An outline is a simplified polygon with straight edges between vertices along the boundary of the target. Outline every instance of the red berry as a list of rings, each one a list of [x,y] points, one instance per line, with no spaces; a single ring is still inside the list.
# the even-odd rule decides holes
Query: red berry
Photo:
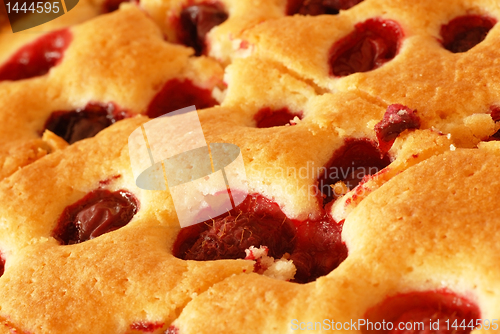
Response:
[[[442,26],[441,29],[442,44],[444,48],[454,53],[466,52],[484,40],[489,31],[497,23],[496,19],[490,17],[477,15],[468,15],[455,18],[447,24]]]
[[[216,2],[214,3],[205,3],[194,5],[187,7],[182,10],[178,21],[177,36],[180,43],[195,49],[197,57],[206,52],[206,36],[210,31],[211,29],[227,20],[228,16],[223,7],[220,3]]]
[[[383,118],[380,122],[375,125],[375,130],[379,144],[379,149],[385,153],[391,148],[395,140],[399,135],[399,134],[408,129],[419,129],[421,124],[420,118],[416,114],[416,110],[413,110],[405,106],[398,104],[393,104],[388,106]]]
[[[330,202],[340,195],[335,193],[331,186],[340,181],[343,181],[347,187],[351,190],[359,184],[366,176],[376,174],[389,165],[391,161],[390,157],[380,151],[375,143],[367,139],[358,139],[350,138],[345,140],[344,145],[335,151],[334,155],[323,171],[318,180],[320,190],[324,197],[323,201],[324,205]]]
[[[428,291],[426,292],[415,292],[393,296],[388,298],[380,304],[368,311],[364,318],[367,319],[373,323],[385,320],[388,334],[469,334],[476,325],[476,319],[480,319],[480,312],[478,308],[475,304],[464,298],[449,292],[443,291],[436,292]],[[372,329],[368,327],[367,330]]]
[[[0,252],[0,278],[3,275],[5,267],[5,260]]]
[[[105,13],[109,13],[118,10],[121,3],[126,2],[131,2],[131,0],[106,0],[103,5],[103,10]]]
[[[272,127],[288,125],[293,124],[291,122],[295,117],[299,117],[299,119],[302,119],[302,112],[296,114],[289,111],[288,108],[284,108],[276,110],[272,110],[272,109],[268,107],[260,110],[254,117],[254,118],[257,123],[257,128],[268,128]]]
[[[57,111],[52,113],[46,122],[45,128],[51,131],[65,140],[70,144],[83,139],[92,137],[105,128],[111,125],[117,121],[128,117],[127,113],[119,110],[113,103],[103,104],[93,103],[89,103],[85,108],[68,111]]]
[[[280,258],[286,253],[290,254],[297,271],[294,281],[298,283],[311,282],[335,269],[347,256],[347,250],[341,239],[341,226],[330,220],[326,216],[317,221],[293,221],[287,218],[277,204],[259,195],[251,195],[235,209],[224,215],[208,221],[182,229],[176,239],[173,251],[174,256],[187,260],[195,260],[199,261],[225,259],[242,259],[246,257],[245,250],[252,246],[256,247],[265,246],[269,249],[269,257]]]
[[[45,35],[19,49],[0,69],[0,81],[5,80],[20,80],[45,75],[54,66],[60,63],[62,59],[65,50],[71,42],[72,36],[68,29],[63,29]]]
[[[172,79],[166,83],[149,104],[146,114],[151,118],[155,118],[176,110],[184,108],[193,105],[198,109],[208,108],[218,104],[218,103],[212,96],[210,90],[204,89],[197,86],[187,79],[182,81],[177,79]]]
[[[346,76],[354,73],[371,71],[381,66],[395,57],[399,50],[403,36],[403,31],[397,22],[390,20],[383,20],[378,18],[374,18],[361,23],[356,24],[354,31],[350,34],[335,43],[330,51],[329,61],[331,74],[338,77]]]
[[[339,10],[346,10],[354,6],[363,1],[364,0],[288,0],[286,13],[289,15],[299,14],[304,15],[313,15],[311,16],[326,14],[332,14],[334,15],[339,13]]]
[[[62,244],[66,245],[80,243],[97,237],[101,235],[118,229],[128,224],[133,217],[137,212],[139,207],[139,203],[135,196],[128,192],[123,190],[112,192],[108,190],[98,189],[89,193],[79,201],[65,208],[58,220],[57,226],[53,232],[53,236]]]

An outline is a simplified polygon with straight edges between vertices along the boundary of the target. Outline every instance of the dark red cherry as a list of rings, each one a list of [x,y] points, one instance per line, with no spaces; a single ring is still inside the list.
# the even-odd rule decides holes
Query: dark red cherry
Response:
[[[390,20],[386,20],[375,18],[356,24],[354,31],[334,44],[330,51],[329,60],[331,74],[338,77],[346,76],[354,73],[371,71],[381,66],[395,57],[399,50],[404,35],[402,29],[397,22]]]
[[[476,320],[480,318],[480,312],[478,307],[473,303],[467,299],[450,292],[442,291],[427,291],[423,292],[415,292],[393,296],[388,298],[380,304],[369,310],[364,317],[372,323],[386,321],[386,333],[391,334],[469,334],[476,326]],[[368,326],[361,329],[365,333],[369,333],[371,328]]]
[[[93,103],[89,103],[85,108],[68,111],[57,111],[52,113],[46,122],[45,127],[65,140],[70,144],[83,139],[93,137],[99,132],[117,121],[128,117],[127,113],[118,109],[113,103],[103,104]]]
[[[466,52],[484,40],[492,27],[496,24],[497,20],[488,16],[472,15],[467,15],[465,16],[458,17],[452,20],[446,25],[442,25],[440,34],[442,39],[442,44],[444,48],[454,53]]]
[[[64,209],[53,232],[53,236],[62,244],[66,245],[80,243],[97,237],[101,235],[118,229],[128,224],[133,217],[137,212],[139,207],[139,203],[135,196],[128,192],[123,190],[112,192],[102,189],[98,189],[89,193],[80,200]]]
[[[302,112],[298,113],[292,113],[288,108],[284,108],[276,110],[272,110],[270,107],[260,109],[254,117],[258,128],[267,128],[279,126],[289,125],[293,124],[292,120],[296,117],[299,117],[299,119],[302,119]]]
[[[0,278],[3,274],[5,269],[5,260],[0,252]]]
[[[252,246],[258,247],[266,245],[269,249],[269,256],[280,258],[286,253],[290,253],[293,249],[294,230],[293,223],[283,214],[278,205],[261,196],[248,196],[239,206],[228,213],[214,219],[182,229],[177,238],[174,248],[174,255],[182,259],[203,261],[210,260],[246,258],[245,250]]]
[[[367,176],[372,175],[377,173],[389,165],[391,161],[390,157],[386,154],[382,153],[374,142],[367,139],[358,139],[350,138],[345,140],[344,145],[335,151],[334,155],[321,174],[318,180],[319,188],[323,195],[323,201],[324,205],[330,202],[340,195],[335,193],[331,186],[340,181],[343,181],[349,189],[353,189]]]
[[[420,118],[416,114],[416,110],[413,110],[405,106],[398,104],[393,104],[388,106],[383,118],[380,122],[375,125],[375,130],[379,144],[379,149],[384,153],[388,152],[395,140],[399,135],[399,134],[408,129],[419,129],[421,124]]]
[[[223,5],[217,2],[211,3],[204,3],[188,6],[181,11],[177,31],[177,36],[180,43],[195,49],[197,57],[206,52],[206,36],[210,31],[211,29],[227,20],[228,15],[224,9]]]
[[[347,249],[341,238],[341,226],[332,221],[326,216],[319,220],[293,221],[287,218],[277,204],[259,195],[250,195],[237,207],[228,213],[214,219],[195,225],[183,228],[178,235],[174,244],[173,253],[176,257],[187,260],[195,260],[199,261],[225,259],[242,259],[246,257],[245,250],[252,246],[256,247],[265,246],[269,249],[269,257],[280,258],[286,253],[290,254],[297,271],[294,282],[301,283],[311,282],[335,269],[347,256]]]
[[[65,50],[71,42],[72,36],[68,29],[63,29],[45,35],[19,49],[4,65],[0,67],[0,81],[5,80],[20,80],[45,75],[53,67],[61,62]]]
[[[218,103],[212,96],[210,90],[201,88],[195,85],[188,79],[184,80],[172,79],[165,84],[162,89],[158,92],[149,105],[146,113],[148,117],[155,118],[174,111],[193,105],[198,109],[208,108],[217,105]]]
[[[103,5],[103,11],[106,13],[114,12],[114,11],[118,10],[121,3],[126,2],[133,2],[130,0],[106,0]]]
[[[286,12],[287,15],[301,14],[302,15],[310,15],[312,16],[326,14],[338,14],[340,10],[346,10],[354,6],[363,1],[364,0],[288,0]]]

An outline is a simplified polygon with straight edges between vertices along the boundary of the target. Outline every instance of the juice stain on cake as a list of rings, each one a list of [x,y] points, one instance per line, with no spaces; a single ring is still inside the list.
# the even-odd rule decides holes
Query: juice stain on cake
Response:
[[[327,14],[335,15],[339,13],[340,10],[345,10],[349,9],[362,2],[364,0],[288,0],[287,4],[286,13],[288,15],[300,14],[301,15],[309,15],[313,16]]]
[[[127,191],[123,190],[112,192],[108,190],[98,189],[89,193],[80,200],[71,205],[66,207],[59,218],[57,225],[52,234],[54,238],[64,245],[77,244],[97,237],[101,235],[118,229],[128,224],[137,212],[139,208],[139,202],[135,196]]]
[[[55,31],[45,35],[19,49],[4,65],[0,67],[0,81],[7,80],[19,80],[31,78],[47,74],[51,68],[59,64],[62,60],[64,52],[72,40],[72,36],[68,29]]]
[[[344,77],[355,73],[366,72],[376,69],[394,58],[397,54],[401,45],[404,36],[402,28],[397,22],[390,20],[384,20],[377,18],[373,18],[361,23],[356,24],[353,32],[336,42],[331,49],[329,57],[330,70],[330,74],[337,77]]]
[[[51,114],[46,123],[44,128],[51,131],[62,138],[70,144],[80,140],[93,137],[102,130],[113,124],[117,121],[128,117],[127,113],[121,110],[113,103],[102,104],[96,103],[90,103],[83,108],[70,111],[56,111]]]
[[[490,17],[477,15],[468,15],[459,17],[452,20],[447,24],[442,26],[440,32],[442,40],[442,44],[444,48],[454,53],[461,53],[469,50],[484,40],[489,32],[497,22],[496,19]]]
[[[387,330],[383,333],[392,334],[426,334],[430,333],[439,334],[469,334],[477,325],[477,319],[480,319],[480,312],[478,307],[472,302],[451,292],[445,291],[426,291],[422,292],[414,292],[393,296],[388,298],[378,305],[369,310],[363,318],[368,320],[373,323],[385,321],[387,323],[392,323],[392,331],[390,325],[386,325]],[[367,326],[361,329],[363,333],[369,333],[374,332],[373,328]],[[405,329],[408,323],[412,324],[412,329]]]
[[[177,37],[180,43],[195,49],[196,57],[206,53],[208,45],[207,46],[206,37],[212,28],[221,24],[227,20],[228,15],[221,3],[217,2],[207,2],[186,7],[181,12],[180,17],[173,21],[177,31]]]
[[[155,118],[174,111],[193,105],[195,105],[197,109],[202,109],[212,107],[219,103],[213,98],[210,90],[202,88],[193,84],[191,80],[187,79],[183,80],[173,79],[166,83],[149,104],[146,115],[151,118]]]
[[[173,248],[174,256],[186,260],[203,261],[225,259],[244,259],[246,255],[245,250],[252,246],[256,247],[265,246],[268,250],[271,257],[279,259],[287,253],[297,269],[294,282],[302,283],[311,282],[335,269],[347,256],[347,250],[340,237],[341,226],[325,217],[317,221],[295,221],[286,217],[277,204],[260,195],[255,194],[247,197],[245,201],[225,215],[182,229],[178,235]]]

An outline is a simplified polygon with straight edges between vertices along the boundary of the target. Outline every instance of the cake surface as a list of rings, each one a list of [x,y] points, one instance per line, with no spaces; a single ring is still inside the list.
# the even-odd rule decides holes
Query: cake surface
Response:
[[[82,0],[69,14],[23,33],[12,34],[0,19],[0,255],[0,333],[152,333],[161,334],[214,333],[294,333],[298,331],[409,334],[458,334],[497,332],[500,312],[499,251],[495,237],[498,230],[500,176],[500,50],[500,5],[496,1],[310,0],[222,0],[218,1],[142,0],[137,2]],[[176,152],[190,145],[208,151],[197,157],[194,150],[178,156],[177,177],[199,182],[180,193],[170,176],[169,158],[157,158],[157,140]],[[137,133],[150,159],[139,163],[158,168],[163,190],[146,190],[134,169]],[[221,214],[213,217],[221,190],[206,180],[222,170],[231,203]],[[245,172],[226,169],[232,159],[228,146],[240,153]],[[183,119],[199,119],[201,127],[179,135]],[[179,202],[188,207],[195,222],[184,222]],[[396,328],[402,324],[422,322],[422,328]],[[393,328],[372,328],[369,323],[391,323]],[[194,105],[197,110],[179,114],[170,112]],[[197,175],[202,161],[207,162],[208,173]],[[191,142],[198,130],[202,135],[196,145]],[[226,153],[216,157],[217,147]]]

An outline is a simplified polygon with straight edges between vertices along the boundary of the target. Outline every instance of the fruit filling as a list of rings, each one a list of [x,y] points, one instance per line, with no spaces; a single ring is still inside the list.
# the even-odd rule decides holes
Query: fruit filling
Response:
[[[97,237],[101,235],[118,229],[128,224],[137,212],[139,207],[139,203],[135,196],[128,192],[123,190],[112,192],[102,189],[98,189],[89,193],[80,200],[64,209],[53,232],[53,236],[62,244],[67,245],[80,243]]]
[[[202,261],[224,259],[243,259],[247,257],[245,250],[251,250],[263,246],[266,250],[266,254],[275,259],[290,256],[297,270],[294,281],[300,283],[312,282],[319,277],[327,274],[338,266],[347,256],[347,250],[340,237],[341,227],[334,222],[325,218],[319,221],[305,221],[301,222],[289,220],[276,203],[272,202],[260,195],[250,195],[237,207],[226,214],[199,224],[183,228],[180,232],[174,244],[173,255],[181,259]]]
[[[473,15],[467,15],[465,16],[458,17],[452,20],[446,25],[442,25],[440,33],[442,40],[442,44],[444,48],[454,53],[466,52],[484,40],[491,29],[496,23],[496,19],[487,16]]]
[[[208,108],[217,105],[218,103],[212,96],[210,90],[201,88],[195,85],[188,79],[184,80],[172,79],[166,83],[160,91],[156,95],[150,103],[147,110],[147,116],[151,118],[155,118],[174,111],[193,105],[198,109]]]
[[[120,4],[124,2],[130,2],[130,0],[106,0],[103,5],[103,9],[105,13],[108,13],[113,12],[119,9]]]
[[[130,329],[133,330],[140,331],[148,333],[153,332],[158,329],[162,328],[165,324],[158,322],[149,322],[139,321],[141,322],[136,322],[130,325]]]
[[[83,139],[93,137],[99,132],[117,121],[128,117],[127,113],[118,109],[113,103],[104,104],[90,103],[84,108],[68,111],[57,111],[52,113],[46,122],[45,129],[49,130],[64,139],[70,144]]]
[[[288,0],[286,13],[289,15],[299,14],[304,15],[309,15],[313,16],[325,14],[331,14],[335,15],[339,13],[340,10],[346,10],[354,6],[363,1],[364,0]]]
[[[477,326],[480,318],[480,313],[478,308],[475,304],[464,298],[446,291],[436,292],[427,291],[429,292],[416,292],[390,297],[375,307],[369,310],[364,318],[367,319],[367,325],[361,330],[366,333],[381,329],[373,327],[385,320],[385,330],[380,332],[391,334],[468,334]]]
[[[358,139],[350,138],[345,140],[344,145],[335,152],[333,157],[323,170],[318,180],[319,188],[323,196],[323,204],[325,205],[345,193],[338,193],[333,186],[340,181],[350,190],[354,188],[367,176],[376,174],[389,165],[391,161],[389,155],[382,153],[375,143],[367,139]]]
[[[401,45],[404,34],[402,29],[397,22],[390,20],[383,20],[378,18],[374,18],[355,25],[355,30],[350,34],[335,43],[330,51],[329,60],[331,76],[343,77],[354,73],[365,72],[378,68],[395,57],[398,52]]]
[[[408,129],[419,129],[421,124],[420,118],[416,115],[416,111],[400,104],[393,104],[388,106],[383,118],[380,122],[375,125],[375,130],[379,144],[379,149],[385,153],[391,148],[396,138],[404,131]]]
[[[194,48],[197,56],[204,54],[207,50],[206,36],[212,28],[221,24],[228,19],[228,15],[223,6],[223,5],[217,2],[213,2],[209,3],[205,3],[188,6],[182,10],[177,23],[177,37],[180,43],[190,47]]]
[[[258,128],[267,128],[279,126],[292,125],[296,124],[294,121],[295,117],[298,117],[298,119],[302,119],[303,116],[301,112],[299,113],[293,113],[286,107],[281,109],[273,110],[268,107],[260,110],[254,117]]]
[[[5,269],[5,261],[1,253],[0,254],[0,278],[3,274]]]
[[[0,81],[5,80],[19,80],[31,78],[44,75],[53,67],[57,65],[61,62],[65,50],[71,42],[72,36],[68,29],[64,29],[47,34],[28,44],[18,50],[4,65],[0,67]]]

